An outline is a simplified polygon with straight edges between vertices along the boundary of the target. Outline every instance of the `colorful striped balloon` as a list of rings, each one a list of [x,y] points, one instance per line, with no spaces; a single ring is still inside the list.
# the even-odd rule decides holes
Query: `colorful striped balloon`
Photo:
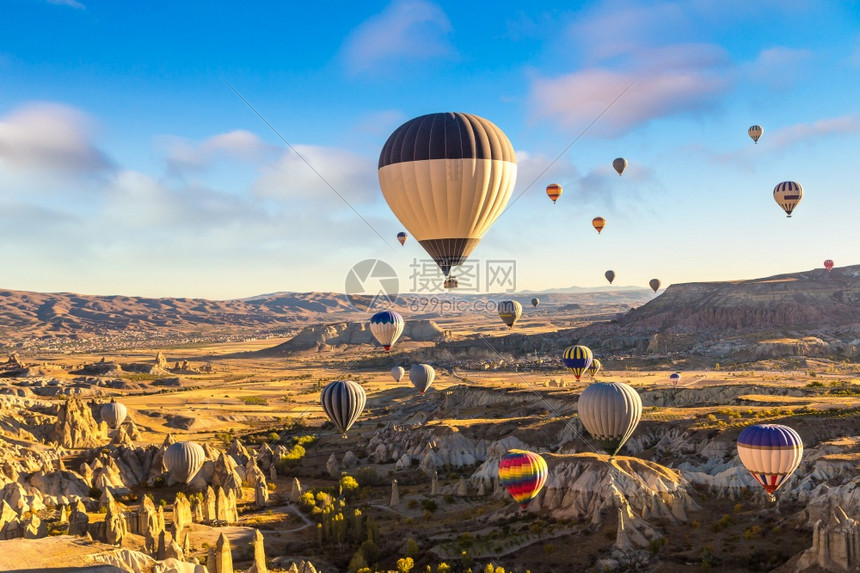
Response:
[[[538,454],[523,450],[511,449],[501,459],[499,465],[499,478],[501,483],[524,510],[536,496],[537,496],[547,480],[548,469],[545,460]]]
[[[786,213],[790,219],[793,211],[797,206],[803,197],[803,188],[799,183],[791,181],[784,181],[775,186],[773,193],[774,199],[778,204]]]
[[[803,454],[803,443],[798,433],[790,427],[774,424],[764,424],[747,427],[740,435],[737,444],[738,454],[742,463],[769,494],[773,494],[794,472],[799,465]]]
[[[580,380],[581,375],[591,366],[593,359],[593,353],[587,346],[577,345],[566,349],[563,355],[563,364],[574,373],[576,380]]]
[[[382,311],[373,315],[370,320],[370,330],[373,335],[386,351],[389,351],[402,333],[405,325],[404,320],[399,313],[392,311]]]
[[[605,226],[606,222],[605,218],[601,217],[595,217],[592,222],[592,224],[595,229],[600,234],[602,230]]]
[[[555,204],[558,198],[562,195],[563,191],[562,186],[556,183],[553,183],[547,186],[546,191],[547,195],[553,202]]]
[[[592,363],[587,370],[589,375],[593,378],[598,374],[602,367],[602,364],[599,359],[595,358],[592,361]]]

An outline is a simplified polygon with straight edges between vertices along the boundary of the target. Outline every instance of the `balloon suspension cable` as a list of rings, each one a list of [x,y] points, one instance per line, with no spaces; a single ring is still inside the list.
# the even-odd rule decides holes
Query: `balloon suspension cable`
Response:
[[[335,188],[298,150],[284,138],[276,128],[239,92],[227,81],[223,80],[226,85],[234,92],[236,96],[244,102],[277,136],[284,144],[316,174],[318,178],[340,198],[342,202],[350,208],[389,248],[394,248]]]

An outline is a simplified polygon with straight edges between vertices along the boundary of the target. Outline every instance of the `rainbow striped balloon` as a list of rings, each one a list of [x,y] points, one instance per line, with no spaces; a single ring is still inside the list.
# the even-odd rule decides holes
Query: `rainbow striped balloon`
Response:
[[[538,494],[547,480],[548,469],[545,460],[538,454],[522,450],[511,449],[501,459],[499,465],[499,476],[500,482],[521,506],[524,510]]]
[[[566,349],[563,355],[563,364],[574,373],[576,380],[579,380],[582,374],[591,366],[593,359],[593,353],[587,346],[577,345]]]

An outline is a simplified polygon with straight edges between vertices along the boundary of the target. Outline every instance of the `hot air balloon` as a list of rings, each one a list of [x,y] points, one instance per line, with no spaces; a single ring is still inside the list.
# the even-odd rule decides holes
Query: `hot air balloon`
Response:
[[[604,276],[608,281],[611,285],[614,280],[616,275],[614,271],[613,270],[609,270],[607,271],[606,271]]]
[[[649,281],[649,285],[655,293],[659,290],[661,284],[660,280],[655,278]]]
[[[123,422],[127,415],[127,409],[125,405],[112,401],[103,405],[100,412],[102,420],[106,422],[108,426],[114,429],[118,428]]]
[[[556,183],[553,183],[547,186],[546,191],[547,195],[553,202],[555,204],[558,198],[562,195],[563,191],[562,186]]]
[[[832,260],[828,259],[823,262],[825,269],[829,272],[830,272],[834,266],[834,262]]]
[[[756,144],[763,133],[763,128],[759,125],[753,125],[748,129],[748,134]]]
[[[435,371],[432,366],[425,364],[415,364],[410,369],[409,373],[410,379],[413,384],[418,390],[420,394],[424,394],[427,389],[431,386],[435,378]]]
[[[371,332],[376,339],[383,347],[388,352],[402,333],[404,328],[404,321],[402,317],[399,313],[392,311],[382,311],[373,315],[370,320],[370,328]]]
[[[403,232],[401,232],[397,234],[397,238],[401,245],[405,245],[405,243],[408,237],[407,233]]]
[[[605,383],[595,382],[585,388],[579,398],[578,409],[580,419],[589,433],[609,455],[614,456],[632,434],[639,422],[642,412],[642,403],[639,394],[630,386],[624,383],[616,382]]]
[[[175,442],[167,448],[164,453],[163,458],[164,463],[170,474],[171,478],[177,482],[188,484],[190,482],[203,465],[206,456],[205,451],[200,445],[192,441]]]
[[[587,346],[577,345],[566,349],[563,355],[563,362],[566,367],[573,371],[576,380],[580,380],[581,375],[591,366],[593,359],[593,353]]]
[[[671,382],[673,386],[677,386],[680,382],[681,378],[681,374],[677,372],[670,374],[670,382]]]
[[[601,369],[602,368],[602,364],[599,359],[593,358],[592,362],[587,371],[590,376],[594,378]]]
[[[394,131],[383,146],[378,163],[378,176],[382,193],[390,208],[406,229],[425,249],[447,277],[452,268],[463,263],[507,205],[516,180],[517,167],[514,149],[505,134],[490,121],[474,115],[462,113],[434,113],[409,120]]]
[[[398,366],[391,369],[391,374],[396,382],[400,382],[405,374],[406,370],[402,367]]]
[[[785,181],[775,186],[773,193],[774,199],[781,208],[787,213],[787,217],[790,218],[792,213],[803,197],[803,190],[801,184],[791,181]]]
[[[787,426],[774,424],[764,424],[747,427],[740,435],[737,444],[738,454],[743,464],[770,495],[789,478],[799,465],[803,454],[802,440],[796,431]]]
[[[539,305],[540,301],[537,297],[531,299],[531,304],[532,302],[533,307],[537,307]]]
[[[514,325],[520,317],[522,313],[522,307],[520,303],[516,301],[509,300],[505,301],[501,301],[498,305],[498,312],[499,316],[502,320],[509,328],[513,328]]]
[[[602,217],[596,217],[592,220],[592,224],[599,234],[600,234],[602,230],[605,226],[605,219]]]
[[[499,463],[499,481],[520,505],[524,510],[533,499],[537,496],[547,480],[548,469],[545,460],[538,454],[522,450],[512,449],[504,454]]]
[[[330,382],[321,390],[320,401],[323,409],[327,416],[341,432],[345,438],[347,432],[361,414],[366,404],[366,393],[362,386],[356,382],[348,380]]]
[[[624,158],[619,157],[614,160],[612,164],[617,173],[618,173],[620,177],[628,165],[628,161]]]

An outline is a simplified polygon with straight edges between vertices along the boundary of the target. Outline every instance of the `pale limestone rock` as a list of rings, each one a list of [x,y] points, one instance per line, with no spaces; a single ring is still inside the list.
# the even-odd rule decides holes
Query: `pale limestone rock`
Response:
[[[269,498],[269,494],[267,485],[263,479],[262,481],[258,481],[255,487],[255,507],[259,508],[263,508],[268,504]]]
[[[462,497],[468,496],[468,487],[467,483],[465,479],[461,477],[458,483],[456,491],[456,495]]]
[[[123,512],[119,510],[116,504],[109,504],[105,519],[105,539],[108,544],[115,545],[121,545],[123,540],[128,533],[127,523]]]
[[[302,488],[300,482],[297,477],[294,477],[292,483],[290,497],[290,502],[297,502],[301,496],[303,492],[302,493]]]
[[[398,508],[400,504],[400,500],[398,484],[396,479],[392,481],[391,490],[392,488],[391,495],[389,506],[393,508]]]
[[[86,508],[82,502],[79,499],[69,517],[69,535],[85,535],[87,532],[89,521],[89,517],[86,512]]]
[[[340,477],[340,469],[339,464],[336,457],[334,453],[332,453],[329,458],[326,464],[326,469],[331,477],[336,478]]]
[[[233,573],[233,566],[230,542],[224,533],[221,533],[217,541],[215,549],[215,573]]]
[[[268,573],[266,563],[264,541],[263,535],[259,530],[255,530],[252,543],[254,559],[252,567],[248,571],[248,573]]]

